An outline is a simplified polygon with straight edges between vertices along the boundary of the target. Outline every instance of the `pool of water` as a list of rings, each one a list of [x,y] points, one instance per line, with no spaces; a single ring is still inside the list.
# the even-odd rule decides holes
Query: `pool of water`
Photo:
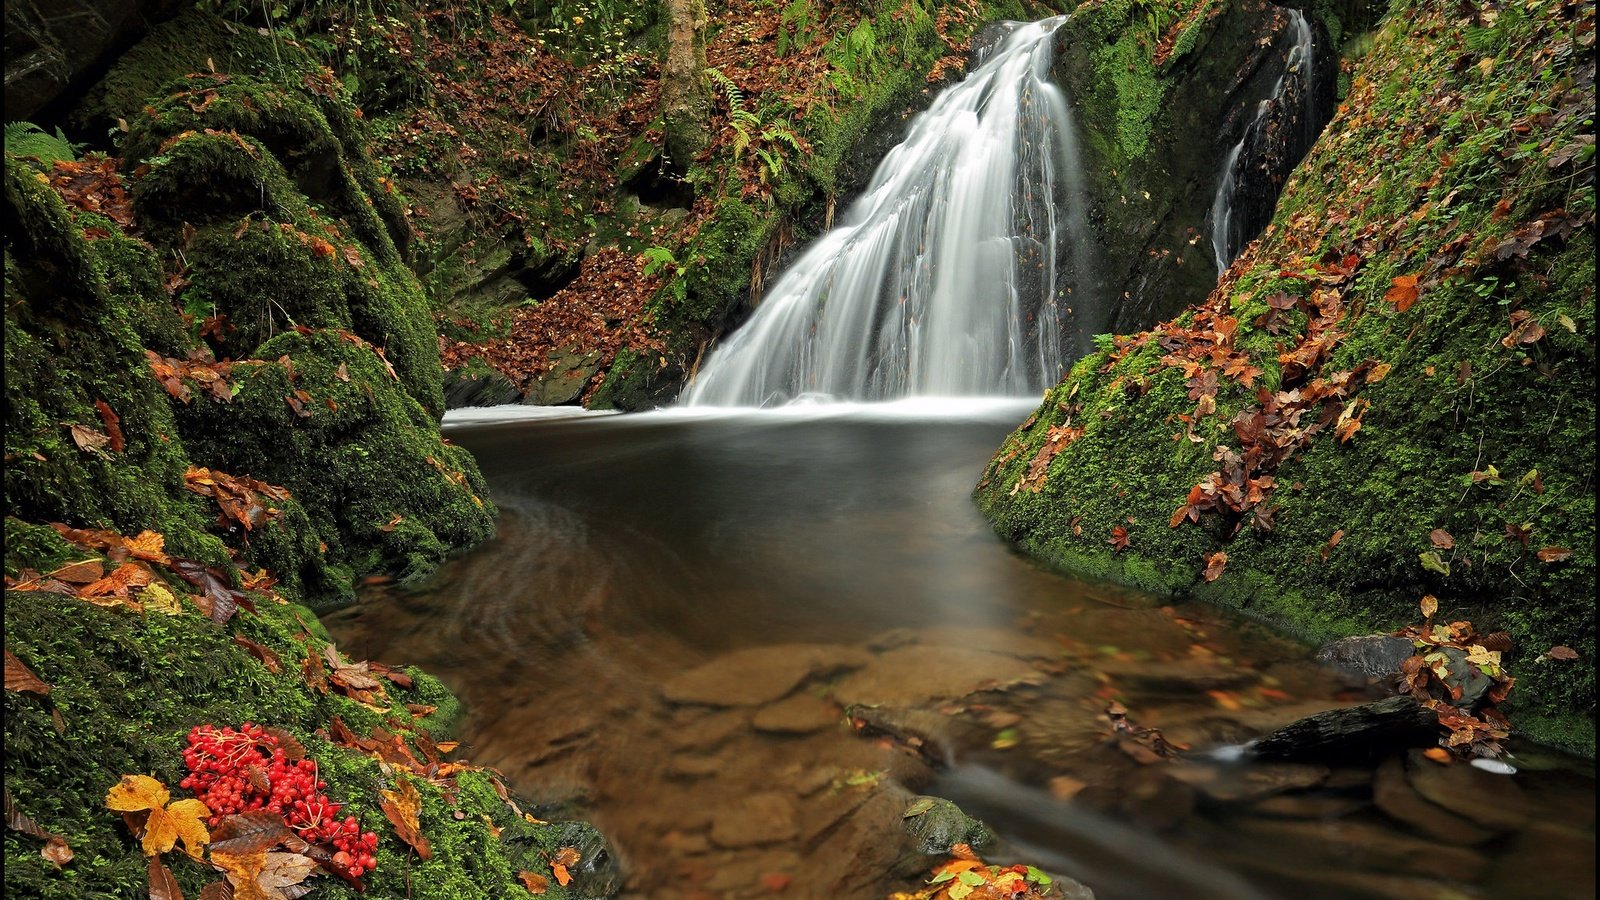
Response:
[[[985,459],[1033,402],[950,400],[864,406],[814,405],[775,411],[676,411],[628,416],[537,414],[511,408],[452,415],[446,436],[476,453],[502,513],[499,536],[416,588],[372,587],[357,606],[325,618],[338,643],[355,657],[418,664],[439,675],[468,705],[461,756],[501,769],[523,797],[595,821],[616,847],[630,898],[880,897],[916,886],[931,864],[902,837],[903,814],[917,793],[950,797],[996,832],[992,861],[1028,861],[1083,882],[1101,898],[1593,897],[1594,783],[1590,764],[1518,747],[1520,771],[1509,778],[1407,756],[1335,767],[1224,761],[1216,753],[1312,711],[1363,701],[1375,690],[1314,665],[1308,648],[1223,611],[1059,576],[1019,556],[994,536],[969,499]],[[1111,703],[1184,750],[1172,761],[1112,728]]]

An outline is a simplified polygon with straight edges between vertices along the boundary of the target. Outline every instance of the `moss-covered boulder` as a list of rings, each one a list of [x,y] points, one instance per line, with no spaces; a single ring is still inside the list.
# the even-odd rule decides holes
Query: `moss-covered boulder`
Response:
[[[1358,69],[1340,114],[1288,184],[1272,227],[1238,262],[1204,305],[1141,335],[1118,339],[1079,363],[991,462],[976,495],[1001,535],[1069,571],[1215,600],[1317,640],[1394,628],[1414,620],[1423,593],[1440,597],[1440,615],[1511,633],[1516,726],[1542,740],[1593,753],[1594,672],[1589,665],[1542,658],[1554,644],[1594,659],[1594,208],[1592,148],[1582,135],[1594,105],[1592,34],[1578,27],[1593,6],[1542,2],[1483,21],[1446,4],[1414,0],[1396,5]]]
[[[437,681],[414,669],[404,670],[407,687],[389,681],[382,712],[337,693],[315,693],[301,674],[306,659],[322,654],[327,641],[309,610],[267,601],[221,628],[192,608],[179,615],[102,608],[59,593],[6,593],[6,648],[50,686],[48,694],[5,692],[6,789],[18,809],[66,840],[76,857],[62,868],[40,856],[41,841],[14,830],[5,832],[6,895],[46,898],[128,898],[149,896],[145,858],[119,816],[105,808],[106,793],[123,774],[151,774],[182,797],[184,736],[195,726],[255,723],[288,731],[317,762],[329,796],[380,838],[375,870],[363,878],[368,896],[444,899],[505,897],[524,891],[518,872],[545,872],[563,846],[581,852],[573,883],[564,889],[551,877],[547,897],[609,897],[617,887],[616,865],[604,841],[590,826],[575,822],[530,822],[500,796],[487,771],[469,770],[436,784],[393,768],[351,747],[330,744],[328,724],[335,716],[357,736],[384,727],[414,744],[418,733],[444,741],[461,707]],[[423,800],[418,821],[433,850],[430,860],[420,860],[398,837],[379,806],[379,791],[393,789],[400,778],[411,780]],[[187,897],[221,877],[211,866],[172,852],[166,859]],[[332,876],[316,879],[319,897],[359,896]],[[234,633],[270,650],[280,662],[276,673],[245,649]],[[8,520],[7,571],[45,560],[11,554],[12,520]]]
[[[1093,241],[1098,257],[1093,277],[1075,289],[1077,314],[1085,329],[1128,331],[1143,327],[1205,297],[1218,274],[1210,250],[1208,215],[1234,146],[1249,132],[1254,139],[1236,169],[1241,175],[1237,193],[1266,209],[1252,224],[1263,226],[1284,179],[1332,113],[1337,70],[1331,39],[1318,18],[1307,19],[1316,52],[1289,68],[1296,35],[1290,12],[1265,0],[1191,0],[1170,4],[1141,4],[1125,0],[1110,0],[1080,6],[1059,30],[1053,74],[1075,109],[1090,197],[1090,234],[1070,238]],[[1268,112],[1269,121],[1250,127],[1276,87],[1289,89]]]

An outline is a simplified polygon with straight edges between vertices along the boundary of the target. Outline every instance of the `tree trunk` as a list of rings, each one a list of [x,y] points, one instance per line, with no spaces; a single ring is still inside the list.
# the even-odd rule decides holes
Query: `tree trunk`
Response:
[[[686,171],[695,156],[707,146],[709,139],[707,128],[710,111],[709,87],[705,73],[706,66],[705,43],[706,13],[705,0],[663,0],[667,29],[667,50],[660,80],[660,98],[666,149],[673,168],[680,172]]]

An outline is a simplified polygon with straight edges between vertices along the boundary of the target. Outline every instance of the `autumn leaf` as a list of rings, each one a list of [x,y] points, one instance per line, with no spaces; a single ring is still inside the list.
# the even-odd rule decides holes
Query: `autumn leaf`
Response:
[[[518,871],[518,877],[530,895],[543,895],[548,890],[548,877],[526,870]]]
[[[249,853],[235,853],[213,850],[211,857],[212,863],[222,870],[233,890],[233,900],[281,900],[281,895],[267,893],[258,882],[268,854],[264,851]]]
[[[52,572],[48,573],[48,577],[70,584],[81,585],[94,583],[104,577],[104,567],[101,561],[96,558],[68,564]]]
[[[1431,620],[1436,613],[1438,608],[1438,603],[1437,598],[1430,594],[1423,596],[1419,604],[1421,612],[1425,620]]]
[[[198,859],[210,837],[202,820],[210,816],[210,811],[203,802],[195,799],[185,799],[168,803],[170,795],[166,787],[154,778],[142,775],[126,775],[108,791],[106,802],[108,809],[121,812],[150,811],[143,828],[142,847],[147,856],[170,851],[179,839],[183,840],[185,852]]]
[[[120,419],[108,404],[104,400],[96,399],[95,404],[109,439],[109,446],[112,451],[120,453],[125,449],[125,439],[119,425]]]
[[[1541,548],[1536,555],[1539,560],[1546,563],[1552,563],[1565,561],[1571,557],[1572,552],[1569,548],[1563,547],[1552,546]]]
[[[405,843],[414,848],[421,859],[426,860],[432,856],[431,846],[422,832],[418,818],[421,807],[421,798],[414,784],[409,780],[401,778],[397,780],[396,790],[379,790],[381,808],[396,830],[397,834]]]
[[[273,675],[282,672],[282,662],[278,655],[272,649],[241,634],[235,634],[233,639],[235,644],[243,648],[262,663]]]
[[[1116,526],[1112,528],[1111,535],[1108,542],[1113,546],[1115,552],[1120,552],[1130,546],[1130,541],[1126,529],[1121,526]]]
[[[1207,557],[1207,564],[1202,576],[1206,582],[1214,582],[1222,573],[1228,561],[1228,554],[1223,551],[1217,551]]]
[[[6,691],[36,693],[42,695],[49,695],[52,686],[44,682],[7,648],[4,652],[5,680],[4,687]]]
[[[139,601],[146,612],[155,612],[167,615],[180,615],[184,613],[185,609],[172,592],[159,582],[154,582],[140,590],[138,597]]]
[[[1419,561],[1424,569],[1448,577],[1451,571],[1448,563],[1443,560],[1437,552],[1432,550],[1419,554]]]
[[[46,845],[39,851],[42,857],[60,867],[65,865],[73,859],[74,853],[63,837],[45,829],[19,809],[8,788],[4,793],[4,810],[7,829],[19,832],[46,841]]]
[[[292,834],[281,814],[263,809],[229,815],[223,818],[211,834],[210,848],[213,854],[220,852],[241,856],[270,850]]]
[[[72,439],[79,449],[88,452],[98,451],[110,443],[112,439],[107,434],[80,424],[73,424],[69,426]]]
[[[1452,763],[1454,759],[1448,750],[1440,747],[1433,747],[1424,751],[1423,755],[1434,762],[1443,765],[1448,765]]]
[[[1392,286],[1385,292],[1384,301],[1394,304],[1398,312],[1405,312],[1415,303],[1419,295],[1417,274],[1410,274],[1396,277],[1392,279]]]
[[[109,575],[81,589],[78,596],[85,598],[91,598],[109,594],[122,598],[127,598],[131,588],[148,586],[154,577],[148,568],[138,562],[129,562],[120,566]]]
[[[579,852],[575,847],[565,846],[559,849],[552,860],[551,865],[552,873],[560,886],[566,887],[572,880],[569,869],[580,861],[581,857]]]
[[[1580,658],[1579,654],[1571,648],[1563,645],[1559,645],[1551,648],[1544,654],[1547,658],[1558,660],[1576,660]]]
[[[149,894],[150,900],[182,900],[183,894],[174,874],[161,860],[160,856],[152,855],[148,860]]]
[[[1344,535],[1343,529],[1337,529],[1319,551],[1320,558],[1323,562],[1327,560],[1336,546],[1340,543]]]

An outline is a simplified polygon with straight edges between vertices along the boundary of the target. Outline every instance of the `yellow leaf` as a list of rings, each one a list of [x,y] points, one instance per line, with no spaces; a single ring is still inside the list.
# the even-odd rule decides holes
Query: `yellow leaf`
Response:
[[[1432,595],[1426,595],[1421,599],[1420,606],[1421,611],[1425,619],[1431,619],[1437,611],[1438,607],[1438,603],[1437,598]]]
[[[154,582],[142,589],[139,595],[139,600],[146,610],[157,612],[167,615],[180,615],[184,613],[184,608],[174,595],[164,586],[158,582]]]
[[[233,896],[234,900],[278,900],[261,888],[258,879],[265,864],[267,855],[266,850],[245,854],[234,854],[223,852],[214,852],[211,857],[212,863],[223,869],[228,881],[234,887]]]
[[[210,811],[203,802],[195,799],[180,800],[167,805],[171,794],[162,783],[151,777],[142,775],[126,775],[107,793],[106,806],[114,811],[129,812],[149,811],[142,838],[142,847],[147,856],[169,852],[180,838],[184,842],[186,854],[199,859],[210,834],[201,820],[210,816]]]

